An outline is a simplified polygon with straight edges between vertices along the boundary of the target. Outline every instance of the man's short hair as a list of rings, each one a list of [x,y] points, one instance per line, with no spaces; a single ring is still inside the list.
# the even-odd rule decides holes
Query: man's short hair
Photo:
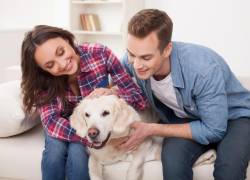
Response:
[[[151,32],[155,31],[157,35],[159,42],[159,50],[162,52],[167,45],[171,40],[172,34],[173,25],[172,21],[168,15],[163,11],[156,9],[145,9],[140,11],[133,16],[129,22],[128,27],[128,33],[138,38],[143,38],[150,34]]]

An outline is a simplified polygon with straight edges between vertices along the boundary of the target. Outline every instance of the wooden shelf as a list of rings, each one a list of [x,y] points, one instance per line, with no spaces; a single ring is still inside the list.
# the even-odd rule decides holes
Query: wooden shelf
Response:
[[[124,2],[121,0],[73,0],[72,3],[73,4],[112,4],[119,3],[117,4]]]
[[[137,11],[144,8],[145,0],[70,0],[69,13],[70,17],[69,18],[70,22],[69,23],[69,28],[74,35],[75,35],[78,42],[97,42],[103,44],[113,50],[115,54],[120,56],[124,53],[125,47],[126,29],[128,21],[129,23],[129,18],[133,16]],[[85,28],[82,23],[81,14],[92,14],[98,16],[99,22],[100,22],[100,31],[86,31],[86,29],[99,29],[99,28]]]

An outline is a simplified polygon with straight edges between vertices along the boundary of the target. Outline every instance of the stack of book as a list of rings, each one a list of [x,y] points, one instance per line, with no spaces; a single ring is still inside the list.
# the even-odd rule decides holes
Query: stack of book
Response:
[[[99,15],[93,14],[81,14],[80,16],[82,28],[85,31],[99,31],[101,30],[100,23],[98,16]]]

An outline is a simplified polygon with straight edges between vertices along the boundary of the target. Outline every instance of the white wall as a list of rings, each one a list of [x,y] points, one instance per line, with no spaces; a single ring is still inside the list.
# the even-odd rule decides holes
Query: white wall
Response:
[[[59,26],[63,27],[67,27],[69,21],[68,18],[69,7],[68,6],[69,0],[0,0],[0,30],[7,29],[7,30],[12,29],[27,29],[39,24],[45,24]]]
[[[167,13],[172,19],[174,23],[174,27],[173,40],[191,42],[202,44],[207,46],[215,50],[223,56],[237,76],[250,76],[250,13],[249,9],[250,5],[250,1],[246,0],[234,1],[236,0],[208,0],[204,1],[196,0],[190,0],[186,1],[180,0],[146,0],[146,8],[157,8],[166,11]]]
[[[52,1],[50,0],[1,0],[0,3],[0,29],[22,29],[26,28],[31,27],[36,24],[42,24],[46,23],[51,24],[52,20]]]
[[[54,26],[69,27],[69,0],[0,0],[0,82],[9,78],[4,76],[5,72],[4,68],[9,66],[16,65],[20,63],[20,56],[21,45],[24,35],[24,33],[36,25],[41,24],[46,24]]]
[[[186,1],[180,0],[145,0],[147,8],[158,8],[164,10],[170,15],[174,22],[174,27],[173,40],[192,42],[202,44],[214,49],[222,55],[236,74],[242,76],[250,76],[250,53],[248,53],[250,45],[250,11],[248,10],[250,6],[250,1],[246,0],[234,1],[236,0],[208,0],[204,1],[196,0],[190,0]],[[20,61],[20,46],[24,31],[25,31],[37,24],[46,24],[63,27],[69,27],[69,0],[0,0],[0,59],[0,69],[6,65],[10,65],[15,64]]]

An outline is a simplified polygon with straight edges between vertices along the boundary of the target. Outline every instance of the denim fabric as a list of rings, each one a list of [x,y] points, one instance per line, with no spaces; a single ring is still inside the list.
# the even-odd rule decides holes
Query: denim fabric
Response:
[[[194,141],[181,138],[165,138],[163,144],[162,155],[163,175],[165,180],[193,180],[193,175],[192,166],[199,156],[206,151],[211,148],[217,148],[217,158],[215,163],[214,178],[216,180],[244,180],[246,177],[246,171],[250,157],[250,139],[245,137],[249,137],[250,133],[250,119],[243,118],[233,121],[229,121],[227,133],[221,142],[208,145],[203,145],[198,143]]]
[[[186,122],[190,123],[193,139],[197,142],[204,144],[214,143],[220,141],[225,135],[227,128],[228,119],[237,119],[243,117],[250,117],[250,92],[241,85],[221,56],[210,49],[202,46],[187,43],[177,42],[173,42],[173,47],[170,58],[171,64],[171,74],[178,104],[182,107],[188,115]],[[132,65],[128,63],[128,57],[126,53],[122,60],[123,64],[129,74],[134,77],[148,99],[150,104],[159,115],[163,122],[168,123],[173,120],[170,113],[171,111],[165,104],[156,105],[156,98],[153,96],[150,84],[150,80],[141,80],[137,77]]]
[[[89,180],[88,167],[88,155],[85,148],[82,144],[65,142],[51,137],[47,135],[45,137],[45,148],[43,152],[42,161],[42,179],[45,180],[65,180],[66,176],[68,180]]]

